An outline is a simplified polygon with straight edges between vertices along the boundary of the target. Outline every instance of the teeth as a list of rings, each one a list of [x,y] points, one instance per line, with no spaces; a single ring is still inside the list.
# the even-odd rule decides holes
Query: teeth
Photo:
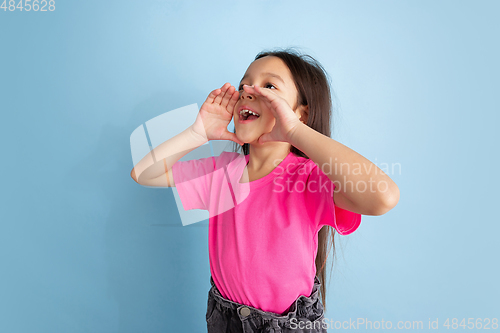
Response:
[[[241,116],[248,114],[248,113],[254,115],[258,117],[259,115],[256,113],[250,110],[244,109],[240,111],[240,115],[243,115]]]

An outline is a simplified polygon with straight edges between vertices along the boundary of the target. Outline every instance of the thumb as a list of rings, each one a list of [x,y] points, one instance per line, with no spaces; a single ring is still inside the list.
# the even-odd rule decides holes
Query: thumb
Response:
[[[222,140],[230,140],[235,142],[239,144],[239,145],[243,145],[244,143],[240,140],[237,138],[236,134],[228,131],[227,131],[223,133],[221,137]]]
[[[270,134],[269,133],[265,133],[259,137],[258,142],[260,144],[267,143],[265,142],[272,141],[270,137]]]

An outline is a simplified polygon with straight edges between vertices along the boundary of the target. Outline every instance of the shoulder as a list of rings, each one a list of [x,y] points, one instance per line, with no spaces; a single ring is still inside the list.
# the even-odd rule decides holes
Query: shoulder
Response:
[[[209,156],[196,159],[193,159],[182,161],[177,162],[172,166],[176,169],[184,169],[188,168],[195,169],[209,169],[213,170],[227,165],[238,158],[240,155],[239,153],[223,151],[220,155],[216,156]]]
[[[231,161],[241,156],[244,156],[241,154],[236,152],[224,151],[217,157],[222,160],[227,160]]]
[[[293,173],[302,176],[309,178],[310,175],[314,173],[314,172],[317,168],[317,165],[310,159],[297,155],[293,154],[294,158],[287,166],[287,170],[289,171],[293,171]]]
[[[295,155],[294,162],[290,164],[285,172],[292,181],[298,182],[303,184],[304,192],[305,194],[309,195],[325,197],[332,202],[333,207],[333,194],[335,187],[335,183],[331,181],[329,177],[327,176],[330,172],[327,167],[323,168],[310,159],[302,156]],[[301,188],[303,187],[299,186],[297,187]]]
[[[240,154],[241,153],[227,151],[223,151],[220,155],[215,157],[216,161],[218,165],[227,165],[236,160],[244,158],[244,155]]]

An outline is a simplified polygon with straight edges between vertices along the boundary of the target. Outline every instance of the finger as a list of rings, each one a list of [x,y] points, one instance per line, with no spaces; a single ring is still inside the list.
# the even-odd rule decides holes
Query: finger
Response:
[[[229,100],[227,107],[228,112],[233,113],[234,111],[234,107],[236,103],[238,100],[239,96],[239,92],[237,91],[235,91]]]
[[[279,97],[274,93],[268,89],[263,88],[257,85],[256,84],[254,88],[257,93],[263,96],[271,102],[272,102],[278,99]]]
[[[243,89],[250,93],[262,95],[266,95],[266,97],[269,92],[270,94],[269,90],[261,88],[261,87],[257,85],[251,86],[247,85],[243,85]]]
[[[214,103],[216,104],[220,104],[226,91],[230,86],[230,83],[226,83],[219,89],[221,89],[221,93],[215,98]]]
[[[276,109],[278,106],[279,108],[279,103],[278,96],[271,92],[266,89],[263,89],[257,85],[253,87],[252,87],[245,85],[243,89],[246,89],[248,93],[261,96],[262,97],[262,101],[268,106],[272,113],[275,117],[277,116]]]
[[[227,108],[229,102],[233,94],[235,89],[234,86],[230,86],[225,93],[222,101],[221,104],[223,107]]]
[[[260,95],[260,96],[264,97],[264,101],[270,105],[272,105],[270,104],[279,97],[275,95],[275,94],[266,89],[261,88],[260,86],[256,85],[253,87],[247,86],[249,85],[244,85],[243,87],[248,93]]]
[[[255,89],[263,98],[264,96],[264,101],[266,104],[270,106],[270,108],[273,112],[275,115],[275,111],[279,108],[281,103],[289,104],[284,100],[284,99],[277,95],[273,92],[267,89],[261,88],[260,86],[256,85],[255,84]]]
[[[213,90],[209,95],[206,100],[206,102],[212,104],[217,96],[221,93],[221,89],[218,88],[218,89]]]

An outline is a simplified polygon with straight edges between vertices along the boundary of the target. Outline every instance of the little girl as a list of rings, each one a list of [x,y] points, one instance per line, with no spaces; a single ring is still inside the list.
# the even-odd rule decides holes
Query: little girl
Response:
[[[208,332],[326,332],[328,321],[324,320],[325,302],[325,266],[329,243],[333,244],[334,231],[344,236],[354,232],[360,225],[361,215],[381,215],[393,208],[399,200],[399,190],[395,183],[380,169],[358,153],[330,138],[331,98],[327,75],[322,66],[311,57],[292,50],[260,52],[248,68],[240,83],[238,91],[228,83],[213,91],[201,107],[194,124],[180,134],[156,147],[151,154],[139,162],[132,171],[132,177],[140,184],[152,186],[175,186],[185,209],[203,209],[209,212],[209,253],[211,274],[206,317]],[[183,156],[209,140],[231,140],[238,144],[234,152],[223,152],[219,156],[179,162]],[[233,118],[236,132],[231,133],[226,128]],[[331,243],[327,240],[331,230]]]

